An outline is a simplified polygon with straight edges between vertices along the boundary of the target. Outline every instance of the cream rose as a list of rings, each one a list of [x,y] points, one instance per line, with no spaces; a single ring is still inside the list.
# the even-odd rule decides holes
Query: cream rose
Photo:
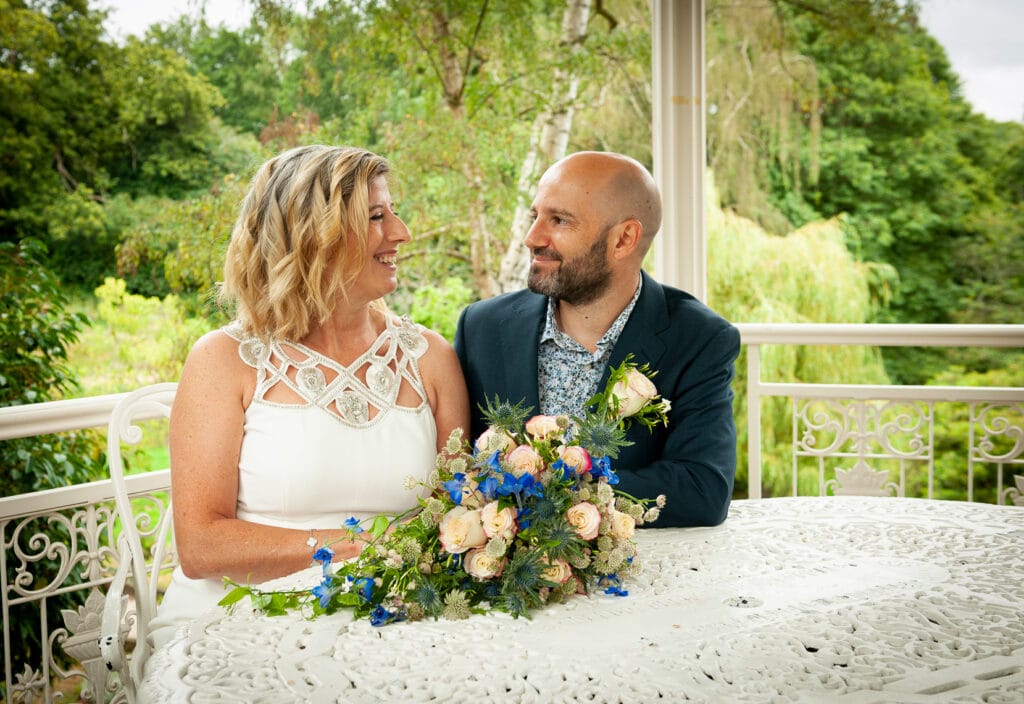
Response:
[[[613,509],[611,516],[610,527],[610,532],[612,536],[618,539],[623,540],[631,538],[634,534],[636,526],[636,522],[634,518],[628,514]]]
[[[536,439],[545,439],[549,437],[562,437],[563,429],[559,424],[556,416],[544,415],[537,415],[529,419],[525,424],[525,431],[532,437]]]
[[[632,416],[642,409],[645,405],[658,395],[657,389],[652,381],[644,374],[635,369],[630,369],[627,373],[626,378],[620,381],[613,387],[612,396],[618,400],[619,416],[624,417]]]
[[[529,473],[536,478],[541,470],[543,464],[542,459],[538,453],[529,445],[520,445],[507,454],[506,460],[511,469],[511,473],[517,477],[521,477],[524,473]]]
[[[470,510],[463,506],[457,506],[449,511],[442,519],[439,526],[439,538],[444,549],[450,554],[460,554],[471,548],[479,547],[485,544],[487,539],[481,523],[479,510]]]
[[[566,582],[573,576],[572,569],[569,563],[561,559],[551,560],[547,558],[544,559],[548,566],[542,574],[542,578],[555,583],[562,584]]]
[[[489,556],[485,548],[474,548],[467,552],[463,561],[463,566],[467,574],[478,580],[485,580],[500,576],[502,573],[507,561],[505,557],[497,558]]]
[[[488,538],[499,537],[509,541],[517,531],[516,511],[513,507],[509,506],[499,510],[498,501],[492,501],[484,506],[481,512],[481,521],[484,532]]]
[[[563,463],[573,468],[578,474],[582,475],[588,473],[592,467],[592,460],[589,454],[583,447],[573,445],[569,446],[559,446],[558,453]]]
[[[514,442],[508,434],[493,427],[489,427],[476,440],[475,447],[478,452],[485,452],[489,454],[495,451],[505,452],[515,447]]]
[[[578,535],[585,540],[591,540],[597,537],[601,520],[600,510],[594,504],[584,501],[569,508],[566,513],[566,519]]]

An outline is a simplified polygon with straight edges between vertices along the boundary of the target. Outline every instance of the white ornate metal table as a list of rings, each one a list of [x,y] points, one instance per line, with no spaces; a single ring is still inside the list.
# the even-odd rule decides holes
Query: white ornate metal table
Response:
[[[377,628],[344,614],[308,621],[296,615],[266,618],[239,607],[231,616],[217,610],[181,632],[169,648],[150,659],[140,693],[142,701],[347,702],[545,702],[568,701],[620,702],[681,701],[710,702],[981,702],[1003,704],[1024,702],[1024,508],[916,499],[849,497],[802,497],[733,502],[727,522],[714,528],[644,530],[638,536],[645,573],[628,584],[628,598],[596,595],[549,607],[528,620],[498,615],[474,616],[467,620],[403,623]]]

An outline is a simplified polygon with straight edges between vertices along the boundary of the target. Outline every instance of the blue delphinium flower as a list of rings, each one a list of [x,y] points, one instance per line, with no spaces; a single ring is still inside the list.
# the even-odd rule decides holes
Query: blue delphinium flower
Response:
[[[500,451],[494,451],[487,459],[485,465],[490,468],[492,472],[500,475],[502,471],[500,464]]]
[[[530,473],[525,473],[518,477],[510,473],[506,472],[503,476],[502,484],[497,490],[498,495],[509,496],[513,494],[517,494],[525,498],[532,496],[538,497],[543,495],[543,488]]]
[[[359,519],[355,517],[348,517],[344,522],[344,527],[354,531],[354,532],[358,534],[363,532],[365,530],[361,527]]]
[[[404,620],[404,614],[400,611],[390,611],[381,605],[378,605],[370,614],[370,619],[371,625],[379,627],[389,623]]]
[[[374,584],[373,578],[368,577],[361,577],[354,580],[353,584],[353,588],[357,589],[361,589],[361,595],[364,600],[368,602],[371,600]]]
[[[318,585],[311,590],[313,595],[319,599],[320,607],[326,609],[329,604],[332,597],[338,591],[338,587],[332,587],[331,584],[333,580],[327,577]]]
[[[488,502],[489,501],[493,500],[498,492],[499,486],[498,478],[493,474],[488,474],[489,475],[479,483],[477,488]]]
[[[609,584],[604,589],[605,594],[622,597],[628,596],[629,592],[621,587],[621,581],[614,572],[605,576],[601,579]]]
[[[466,474],[462,473],[455,473],[452,480],[445,481],[441,484],[449,494],[453,502],[456,506],[461,505]]]
[[[576,471],[574,467],[563,462],[563,460],[559,458],[551,465],[551,469],[555,472],[560,474],[563,480],[570,480],[576,478]]]
[[[518,509],[517,520],[520,530],[524,530],[529,527],[532,521],[531,515],[532,513],[532,509],[528,507],[523,507]]]
[[[327,547],[322,547],[314,551],[313,560],[322,562],[325,570],[330,564],[335,554],[334,551]]]
[[[612,468],[610,459],[607,455],[593,461],[593,465],[591,471],[591,475],[595,478],[599,478],[603,477],[607,479],[608,484],[613,486],[619,483],[619,478]]]

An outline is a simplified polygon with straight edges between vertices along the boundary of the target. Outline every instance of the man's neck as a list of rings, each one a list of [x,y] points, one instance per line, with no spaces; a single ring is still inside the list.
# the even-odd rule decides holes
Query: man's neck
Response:
[[[598,340],[606,333],[616,319],[631,301],[640,279],[638,272],[630,284],[628,280],[622,283],[611,285],[601,296],[593,301],[580,305],[571,304],[565,301],[558,301],[555,312],[558,325],[560,330],[571,337],[591,352],[595,352]]]

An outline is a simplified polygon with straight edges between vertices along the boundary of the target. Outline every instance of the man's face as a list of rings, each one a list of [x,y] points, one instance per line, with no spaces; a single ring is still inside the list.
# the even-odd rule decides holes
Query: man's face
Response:
[[[577,305],[589,303],[596,299],[608,288],[611,273],[607,255],[607,236],[611,228],[600,223],[598,214],[590,203],[592,191],[586,184],[565,176],[560,178],[542,179],[531,210],[534,221],[523,243],[532,251],[532,257],[528,285],[532,291]]]
[[[550,247],[534,250],[534,260],[531,267],[527,285],[532,291],[577,305],[589,303],[596,299],[607,289],[611,274],[606,255],[607,245],[603,233],[592,242],[588,249],[567,259]],[[541,255],[559,264],[556,268],[537,260]]]

